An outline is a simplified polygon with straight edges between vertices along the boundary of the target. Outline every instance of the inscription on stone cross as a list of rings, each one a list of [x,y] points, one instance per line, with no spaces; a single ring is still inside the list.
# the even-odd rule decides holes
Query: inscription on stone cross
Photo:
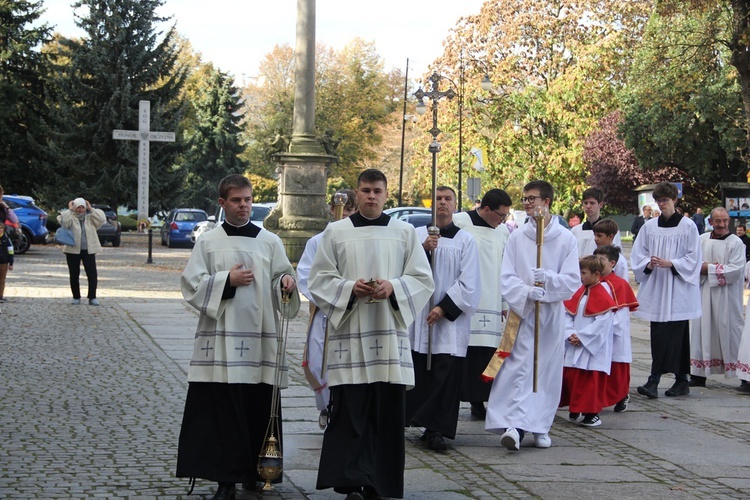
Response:
[[[151,141],[158,142],[175,142],[175,132],[160,132],[150,131],[150,101],[143,100],[139,102],[139,121],[138,130],[119,130],[117,129],[113,131],[113,139],[118,140],[139,140],[138,170],[138,221],[148,220],[149,195],[149,145]]]

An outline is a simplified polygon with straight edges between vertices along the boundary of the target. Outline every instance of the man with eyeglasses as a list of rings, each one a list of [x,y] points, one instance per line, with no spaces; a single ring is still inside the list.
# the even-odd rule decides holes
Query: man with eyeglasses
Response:
[[[641,229],[631,251],[631,268],[639,285],[637,297],[640,305],[634,316],[650,321],[650,334],[652,361],[651,373],[646,384],[637,388],[637,393],[650,399],[658,398],[658,386],[662,373],[674,373],[677,381],[664,394],[669,397],[689,395],[688,375],[690,368],[690,342],[689,321],[701,316],[700,276],[703,258],[699,237],[692,220],[684,217],[674,209],[678,193],[676,186],[668,182],[661,182],[654,187],[653,196],[661,213],[659,217],[647,221]]]
[[[485,402],[488,401],[491,384],[481,381],[481,375],[498,347],[504,326],[503,319],[507,312],[507,306],[500,291],[500,275],[505,245],[510,235],[508,229],[504,223],[510,211],[512,203],[509,195],[503,189],[491,189],[483,196],[479,208],[468,212],[454,214],[453,219],[454,224],[474,236],[479,254],[481,296],[478,308],[471,318],[471,332],[468,349],[462,365],[460,400],[471,404],[471,415],[482,421],[486,415]]]
[[[600,189],[591,187],[585,190],[582,195],[582,203],[586,219],[583,223],[571,228],[572,234],[576,237],[578,244],[578,254],[580,258],[587,255],[592,255],[597,246],[594,240],[594,234],[593,227],[601,218],[600,212],[604,205],[604,197],[603,193]],[[618,230],[612,243],[615,246],[622,248],[621,238]]]
[[[522,202],[530,221],[511,234],[505,249],[501,275],[501,290],[510,307],[520,318],[517,336],[492,385],[485,427],[487,431],[502,434],[501,444],[509,450],[519,450],[525,433],[534,433],[534,445],[538,448],[548,448],[552,444],[549,433],[560,399],[562,384],[565,335],[565,313],[563,301],[569,299],[581,285],[576,238],[561,226],[556,216],[550,215],[549,209],[554,197],[553,187],[547,182],[536,180],[525,185]],[[533,389],[535,318],[535,304],[540,301],[537,393]],[[542,266],[537,268],[537,225],[534,216],[537,209],[544,213],[544,242],[542,248]]]

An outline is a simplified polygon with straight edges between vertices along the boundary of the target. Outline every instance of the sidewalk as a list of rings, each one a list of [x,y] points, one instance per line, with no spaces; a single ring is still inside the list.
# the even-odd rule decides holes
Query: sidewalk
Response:
[[[179,296],[179,276],[190,250],[154,247],[154,264],[146,265],[146,249],[141,238],[128,238],[119,249],[108,247],[98,257],[100,307],[70,305],[67,268],[59,248],[35,246],[25,255],[18,257],[5,294],[12,300],[0,308],[0,429],[0,498],[211,498],[216,484],[198,480],[193,495],[187,496],[187,480],[174,478],[176,448],[187,385],[185,378],[197,316]],[[710,377],[707,389],[693,390],[688,397],[665,398],[663,392],[672,382],[665,376],[657,401],[636,396],[634,387],[645,382],[650,364],[647,324],[634,319],[631,403],[626,413],[602,412],[603,426],[586,430],[566,421],[567,411],[560,411],[551,432],[553,448],[537,450],[528,438],[520,452],[509,452],[500,446],[499,436],[484,431],[483,423],[470,418],[467,404],[461,411],[458,435],[445,453],[431,452],[419,440],[421,429],[406,429],[406,499],[523,498],[578,499],[621,498],[750,498],[750,398],[736,393],[737,380]],[[307,387],[300,367],[307,316],[305,306],[289,328],[290,388],[283,392],[285,445],[284,482],[263,498],[343,499],[331,491],[314,490],[322,436],[311,391]],[[257,498],[261,495],[238,490],[238,498]]]

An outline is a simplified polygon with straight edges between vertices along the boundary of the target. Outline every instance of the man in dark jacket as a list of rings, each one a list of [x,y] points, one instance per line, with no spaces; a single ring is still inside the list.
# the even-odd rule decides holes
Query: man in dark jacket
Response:
[[[630,230],[633,235],[634,242],[640,229],[645,223],[645,222],[651,218],[652,211],[652,207],[649,205],[644,205],[643,210],[643,216],[636,216],[633,222]]]

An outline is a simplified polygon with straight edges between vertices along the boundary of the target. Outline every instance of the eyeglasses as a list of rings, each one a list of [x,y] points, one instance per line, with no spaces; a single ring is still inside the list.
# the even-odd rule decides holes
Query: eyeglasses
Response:
[[[540,196],[530,195],[531,196],[522,197],[520,201],[524,204],[529,203],[533,203],[538,199],[544,199]]]
[[[498,211],[492,211],[500,218],[500,222],[504,222],[507,218],[509,214],[505,214]]]

